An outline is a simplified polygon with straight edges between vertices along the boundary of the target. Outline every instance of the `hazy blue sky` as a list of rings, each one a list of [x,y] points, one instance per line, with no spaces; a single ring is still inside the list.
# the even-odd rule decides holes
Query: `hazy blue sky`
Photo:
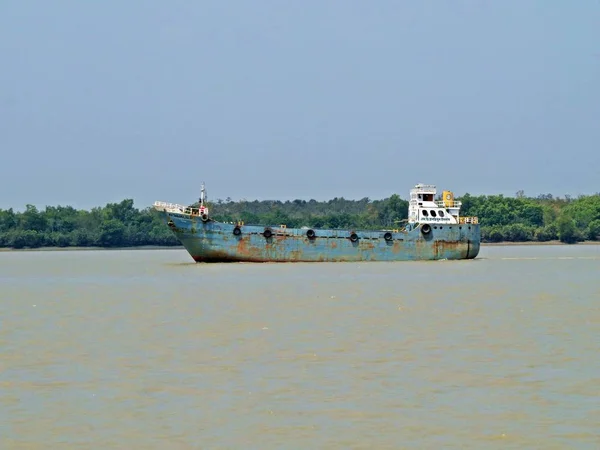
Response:
[[[597,0],[395,1],[264,1],[0,0],[0,208],[65,204],[86,208],[132,197],[140,208],[158,199],[188,203],[197,199],[201,180],[206,181],[210,198],[273,199],[383,198],[397,192],[404,198],[416,182],[432,183],[460,194],[524,193],[585,194],[600,191],[600,4]]]

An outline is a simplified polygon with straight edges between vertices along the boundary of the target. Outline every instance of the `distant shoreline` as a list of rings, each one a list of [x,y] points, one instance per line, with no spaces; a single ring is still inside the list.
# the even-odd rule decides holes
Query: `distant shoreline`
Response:
[[[0,248],[0,252],[20,252],[43,251],[112,251],[135,250],[184,250],[184,246],[150,246],[110,247],[50,247],[28,248],[17,249],[9,248]],[[542,242],[536,241],[514,242],[504,241],[506,242],[481,243],[481,247],[492,246],[537,246],[550,245],[554,246],[558,245],[565,246],[588,245],[600,245],[600,241],[584,241],[571,244],[567,244],[557,240]]]
[[[0,252],[10,252],[33,251],[101,251],[134,250],[181,250],[185,248],[181,245],[177,246],[154,246],[150,245],[148,246],[113,247],[49,247],[27,248],[18,249],[10,248],[0,248]]]
[[[553,240],[551,241],[542,242],[540,241],[534,241],[514,242],[510,241],[498,242],[493,242],[481,243],[481,246],[511,246],[522,245],[526,246],[553,245],[573,246],[574,245],[600,245],[600,241],[591,241],[587,240],[571,244],[564,243],[558,240]]]

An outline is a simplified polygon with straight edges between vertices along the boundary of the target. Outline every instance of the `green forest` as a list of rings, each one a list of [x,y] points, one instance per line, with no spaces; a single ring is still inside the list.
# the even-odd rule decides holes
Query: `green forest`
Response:
[[[159,215],[150,207],[138,209],[130,198],[118,203],[112,203],[86,211],[67,206],[47,206],[43,211],[27,204],[24,211],[0,210],[0,248],[75,247],[106,247],[175,246],[179,244]],[[500,195],[478,196],[468,194],[456,199],[463,202],[461,216],[478,216],[482,225],[482,242],[519,242],[534,241],[543,242],[559,240],[565,243],[574,243],[587,240],[600,240],[600,194],[586,196],[557,198],[549,194],[527,198],[521,190],[513,197]],[[401,228],[407,217],[408,202],[396,194],[381,200],[336,198],[326,201],[306,200],[280,201],[238,201],[218,199],[208,204],[213,219],[228,222],[242,220],[245,224],[266,225],[285,224],[290,227],[378,229],[385,228]]]

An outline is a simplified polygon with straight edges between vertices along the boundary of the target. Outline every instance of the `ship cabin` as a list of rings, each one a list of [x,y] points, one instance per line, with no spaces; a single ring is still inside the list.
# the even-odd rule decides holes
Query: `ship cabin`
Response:
[[[477,223],[477,218],[473,217],[460,217],[461,201],[455,201],[453,192],[449,191],[443,191],[441,200],[436,198],[437,191],[435,185],[417,184],[410,192],[408,223],[420,223],[451,224],[468,223]]]

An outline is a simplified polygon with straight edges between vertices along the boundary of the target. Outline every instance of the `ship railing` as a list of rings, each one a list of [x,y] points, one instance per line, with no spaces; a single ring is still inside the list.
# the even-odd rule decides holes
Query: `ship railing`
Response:
[[[208,209],[206,207],[196,208],[182,205],[178,204],[158,201],[154,201],[154,208],[158,210],[166,210],[170,212],[193,215],[200,215],[200,213],[208,213]]]
[[[417,193],[434,194],[434,196],[437,192],[436,186],[434,185],[422,185],[420,186],[415,186],[415,188],[411,189],[411,193]]]
[[[177,211],[183,213],[188,207],[183,205],[172,203],[159,201],[155,201],[154,203],[154,207],[161,210],[164,209],[171,211]]]
[[[441,200],[443,201],[436,201],[437,206],[443,208],[459,208],[463,205],[461,201],[445,201]]]
[[[478,217],[474,216],[475,217],[459,217],[459,224],[478,224]]]

